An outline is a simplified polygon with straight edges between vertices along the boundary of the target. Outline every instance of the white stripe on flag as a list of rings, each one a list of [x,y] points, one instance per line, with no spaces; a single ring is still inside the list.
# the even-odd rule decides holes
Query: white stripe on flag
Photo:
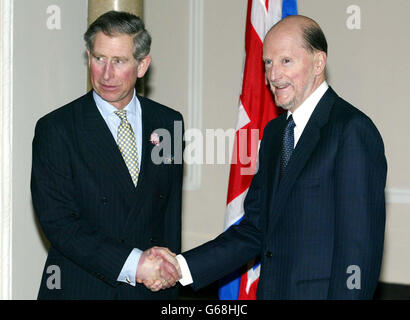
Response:
[[[265,23],[265,35],[270,30],[272,26],[281,20],[282,14],[282,5],[283,1],[284,0],[280,1],[280,5],[274,5],[270,3],[269,5],[268,14]],[[264,41],[264,36],[263,39]]]
[[[251,14],[251,22],[261,41],[263,42],[266,34],[274,24],[281,20],[282,12],[282,4],[283,0],[281,0],[279,6],[277,3],[269,5],[268,12],[266,11],[265,0],[258,0],[253,2]]]
[[[238,118],[236,128],[237,131],[242,128],[250,122],[250,119],[246,111],[243,106],[242,102],[240,101],[239,109],[238,114]]]
[[[247,272],[247,280],[246,289],[246,293],[249,294],[249,291],[252,284],[253,283],[259,278],[261,265],[259,264],[255,269],[251,267]]]
[[[254,0],[253,3],[251,13],[251,22],[261,41],[263,41],[265,35],[265,31],[266,27],[265,22],[267,17],[267,13],[266,9],[265,2],[264,0]]]
[[[238,221],[244,214],[244,205],[243,207],[244,200],[248,191],[248,189],[247,188],[244,192],[232,200],[227,206],[225,218],[225,230]]]

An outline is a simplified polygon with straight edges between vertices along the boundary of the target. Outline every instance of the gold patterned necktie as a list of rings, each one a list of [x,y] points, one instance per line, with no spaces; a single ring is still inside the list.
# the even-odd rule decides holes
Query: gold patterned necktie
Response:
[[[136,145],[135,136],[131,126],[127,119],[126,110],[121,110],[113,112],[122,120],[120,124],[117,131],[117,143],[120,151],[126,164],[135,186],[137,185],[139,172],[138,163],[138,153]]]

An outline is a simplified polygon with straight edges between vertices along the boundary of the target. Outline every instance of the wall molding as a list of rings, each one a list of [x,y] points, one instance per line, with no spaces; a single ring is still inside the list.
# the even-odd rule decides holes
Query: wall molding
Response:
[[[396,204],[410,204],[410,189],[388,188],[390,189],[386,189],[386,201],[387,203]]]
[[[204,0],[190,0],[189,37],[189,67],[188,90],[188,120],[186,129],[194,128],[197,129],[202,130],[202,115],[203,93],[203,58],[204,20]],[[201,176],[202,164],[185,164],[184,190],[198,190],[201,185]]]
[[[12,178],[12,156],[13,92],[13,0],[0,0],[0,31],[1,35],[0,52],[0,131],[1,138],[0,143],[0,244],[0,300],[10,300],[12,296],[12,288],[11,284],[12,274]]]

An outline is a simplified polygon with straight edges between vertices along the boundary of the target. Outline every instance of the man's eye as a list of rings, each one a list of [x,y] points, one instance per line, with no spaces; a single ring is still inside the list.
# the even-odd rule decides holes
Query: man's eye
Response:
[[[284,60],[283,58],[283,63],[285,63],[285,64],[290,62],[290,59],[285,58]]]
[[[265,67],[267,67],[271,66],[272,62],[271,60],[266,60],[264,61]]]

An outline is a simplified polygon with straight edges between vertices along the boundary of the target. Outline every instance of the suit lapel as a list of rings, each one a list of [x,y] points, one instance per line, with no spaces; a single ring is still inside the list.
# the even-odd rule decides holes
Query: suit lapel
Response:
[[[151,151],[154,146],[150,141],[150,135],[157,127],[154,126],[154,115],[149,105],[149,101],[143,98],[138,97],[141,104],[142,116],[142,143],[140,171],[137,186],[135,187],[117,144],[104,120],[99,112],[92,95],[92,90],[85,97],[79,117],[78,121],[83,132],[82,136],[88,160],[92,159],[93,163],[91,165],[92,169],[98,174],[106,176],[106,181],[115,185],[123,200],[131,209],[128,213],[127,221],[139,213],[144,201],[151,198],[149,185],[154,176],[153,173],[154,165],[151,159]]]
[[[138,97],[141,105],[142,119],[142,153],[141,160],[139,177],[137,186],[136,191],[139,194],[142,188],[144,188],[144,184],[146,184],[147,177],[150,177],[154,165],[151,159],[151,154],[153,146],[154,146],[150,140],[150,136],[155,129],[153,122],[153,117],[151,108],[149,108],[147,101],[140,97]]]
[[[151,134],[156,128],[154,124],[154,115],[149,105],[149,101],[143,98],[138,96],[141,105],[142,125],[142,152],[139,176],[137,186],[134,191],[131,201],[132,208],[129,213],[125,226],[129,225],[127,221],[132,221],[142,210],[144,201],[152,199],[152,189],[150,185],[154,180],[155,166],[151,158],[151,153],[154,146],[150,139]]]
[[[267,169],[267,185],[269,186],[268,193],[270,195],[275,194],[279,181],[279,171],[280,157],[282,145],[282,140],[283,134],[286,124],[286,113],[283,113],[278,119],[278,123],[275,127],[277,128],[271,135],[271,141],[266,151],[268,154],[266,163]]]
[[[124,196],[124,201],[130,203],[130,199],[127,195],[131,190],[135,189],[130,174],[116,143],[107,125],[99,112],[92,95],[92,91],[86,95],[85,101],[82,106],[82,110],[79,121],[81,129],[84,133],[82,137],[85,147],[84,154],[88,155],[90,159],[94,159],[95,162],[91,164],[93,170],[98,174],[106,176],[106,180],[116,185]]]
[[[273,195],[277,194],[276,193],[279,182],[279,173],[280,159],[282,144],[282,140],[283,134],[286,124],[286,111],[274,121],[276,121],[274,130],[270,135],[270,142],[267,146],[265,153],[267,153],[267,157],[265,166],[267,174],[265,179],[267,187],[267,202],[266,204],[267,208],[272,208],[275,200]],[[269,220],[270,222],[271,216],[270,211],[268,211],[267,223],[266,228],[270,226]]]
[[[286,203],[288,197],[296,181],[306,164],[309,160],[314,150],[320,139],[320,130],[328,121],[330,111],[337,97],[336,93],[329,87],[329,88],[319,102],[311,116],[304,130],[285,170],[283,176],[274,193],[272,195],[273,200],[270,215],[271,224],[270,222],[271,231],[274,227],[276,221],[281,214]]]

